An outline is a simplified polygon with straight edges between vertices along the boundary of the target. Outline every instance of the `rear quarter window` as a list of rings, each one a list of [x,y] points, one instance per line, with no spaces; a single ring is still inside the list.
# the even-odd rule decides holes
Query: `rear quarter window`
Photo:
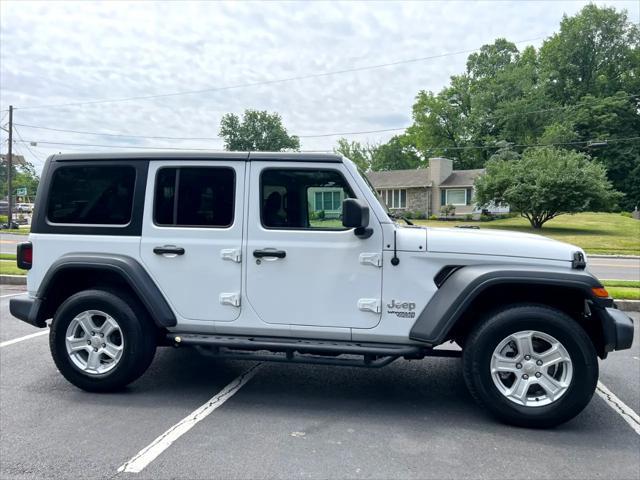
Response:
[[[58,224],[112,225],[127,225],[131,221],[136,175],[135,167],[123,165],[97,166],[68,166],[57,168],[54,172],[51,184],[47,209],[47,222]]]

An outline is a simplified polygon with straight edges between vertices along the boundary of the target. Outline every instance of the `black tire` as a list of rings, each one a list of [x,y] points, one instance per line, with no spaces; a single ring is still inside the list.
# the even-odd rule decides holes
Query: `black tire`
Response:
[[[113,292],[102,290],[86,290],[75,294],[64,301],[56,311],[51,325],[50,348],[55,364],[64,377],[72,384],[84,390],[92,392],[107,392],[120,390],[141,376],[149,366],[154,356],[156,348],[156,331],[146,312],[135,299],[131,298],[123,292]],[[71,321],[80,313],[89,310],[99,310],[105,312],[116,320],[120,327],[124,341],[122,356],[117,365],[111,370],[101,375],[85,373],[72,362],[66,349],[65,340],[66,331]]]
[[[463,355],[463,370],[465,382],[473,398],[491,414],[503,422],[513,425],[531,428],[550,428],[565,422],[579,414],[591,400],[597,384],[599,372],[597,356],[593,343],[579,323],[561,311],[543,305],[526,305],[514,305],[493,313],[476,326],[466,339]],[[572,360],[573,375],[568,388],[562,396],[550,404],[542,406],[525,406],[516,404],[504,396],[493,382],[490,365],[493,352],[500,342],[511,334],[527,330],[533,330],[551,335],[563,345]]]

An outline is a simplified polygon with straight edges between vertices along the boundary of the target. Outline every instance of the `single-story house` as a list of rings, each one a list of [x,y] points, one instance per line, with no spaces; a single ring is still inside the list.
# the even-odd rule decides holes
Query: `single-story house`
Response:
[[[390,210],[397,212],[422,212],[429,216],[440,213],[441,205],[454,205],[456,215],[480,213],[473,200],[474,184],[476,178],[484,173],[485,169],[461,170],[453,170],[453,161],[446,158],[430,158],[428,167],[423,169],[380,171],[366,173],[369,179]],[[498,207],[492,206],[487,209],[494,213],[505,213],[509,211],[507,207]]]

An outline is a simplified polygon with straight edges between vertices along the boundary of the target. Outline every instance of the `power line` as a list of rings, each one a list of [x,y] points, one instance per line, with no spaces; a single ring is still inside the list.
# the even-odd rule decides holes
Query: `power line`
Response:
[[[15,123],[15,125],[27,128],[46,130],[50,131],[88,135],[115,137],[137,138],[146,139],[177,140],[191,140],[200,141],[221,140],[222,138],[217,136],[213,137],[181,137],[159,136],[150,136],[119,133],[109,133],[74,130]],[[377,133],[402,130],[408,127],[397,127],[395,128],[350,132],[343,132],[320,134],[298,135],[299,138],[316,138],[343,135]]]
[[[55,142],[47,141],[21,140],[16,141],[20,143],[34,143],[48,145],[75,146],[120,149],[164,150],[181,151],[189,150],[196,151],[205,151],[212,152],[216,150],[208,148],[190,148],[168,147],[136,146],[75,143]],[[583,145],[592,143],[592,139],[587,141],[561,142],[542,144],[514,144],[510,147],[526,148],[533,147],[561,146],[576,145]],[[444,146],[437,146],[431,148],[433,149],[449,150],[492,149],[499,149],[504,147],[497,145],[485,145],[481,146],[474,145],[470,146],[454,146],[450,147]],[[603,142],[610,143],[640,140],[640,136],[608,139],[602,139]],[[322,152],[326,150],[310,150],[309,152]]]
[[[55,104],[50,104],[20,107],[19,110],[50,108],[58,108],[78,106],[152,99],[188,95],[202,94],[256,86],[267,85],[314,78],[319,78],[348,73],[385,68],[405,64],[416,63],[446,57],[472,53],[481,49],[482,47],[477,48],[408,59],[400,60],[386,63],[363,66],[317,73],[313,73],[270,80],[266,80],[225,86],[221,87],[213,87],[202,89],[167,93],[150,95],[145,95],[108,99],[103,99]],[[546,37],[538,37],[514,42],[514,44],[527,43],[539,40]]]
[[[27,128],[38,129],[59,132],[71,133],[85,135],[103,136],[112,137],[122,137],[131,138],[150,139],[177,140],[198,140],[202,141],[219,140],[222,138],[220,137],[182,137],[160,136],[150,136],[119,133],[114,133],[83,131],[57,128],[16,123],[13,125],[16,125]]]
[[[121,133],[97,132],[65,129],[17,123],[15,125],[27,128],[36,129],[75,134],[124,138],[132,138],[162,140],[183,141],[214,141],[221,140],[220,136],[206,137],[183,137],[161,136],[152,136]],[[299,138],[319,138],[336,136],[353,135],[380,133],[405,130],[411,126],[404,126],[382,129],[358,131],[338,132],[318,134],[310,134],[298,135]],[[515,112],[508,114],[496,114],[485,117],[483,119],[502,118],[509,118],[515,116],[543,113],[554,111],[564,110],[578,107],[589,103],[584,101],[574,104],[521,112]],[[630,94],[618,98],[622,99],[638,97],[638,94]]]
[[[558,146],[581,145],[593,143],[593,139],[587,141],[559,142],[540,144],[510,144],[509,147],[528,148],[533,148],[553,146]],[[504,147],[497,145],[490,146],[486,145],[487,146],[455,146],[451,147],[443,146],[433,147],[430,149],[453,150],[482,149],[499,149]],[[634,136],[636,137],[631,137],[607,139],[603,139],[600,141],[607,143],[614,143],[619,142],[640,140],[640,136]]]
[[[31,154],[35,159],[44,164],[44,160],[39,157],[36,153],[31,150],[29,143],[25,142],[22,136],[18,130],[15,126],[16,125],[14,122],[14,130],[19,139],[19,141],[23,142],[26,148]]]

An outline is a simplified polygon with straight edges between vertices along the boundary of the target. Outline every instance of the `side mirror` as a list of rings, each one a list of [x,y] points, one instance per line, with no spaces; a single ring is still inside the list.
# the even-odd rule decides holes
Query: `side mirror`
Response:
[[[373,234],[373,229],[368,228],[369,222],[369,207],[363,202],[357,199],[352,198],[348,198],[343,201],[342,208],[342,223],[344,227],[351,228],[355,228],[354,234],[360,238],[367,239]]]

